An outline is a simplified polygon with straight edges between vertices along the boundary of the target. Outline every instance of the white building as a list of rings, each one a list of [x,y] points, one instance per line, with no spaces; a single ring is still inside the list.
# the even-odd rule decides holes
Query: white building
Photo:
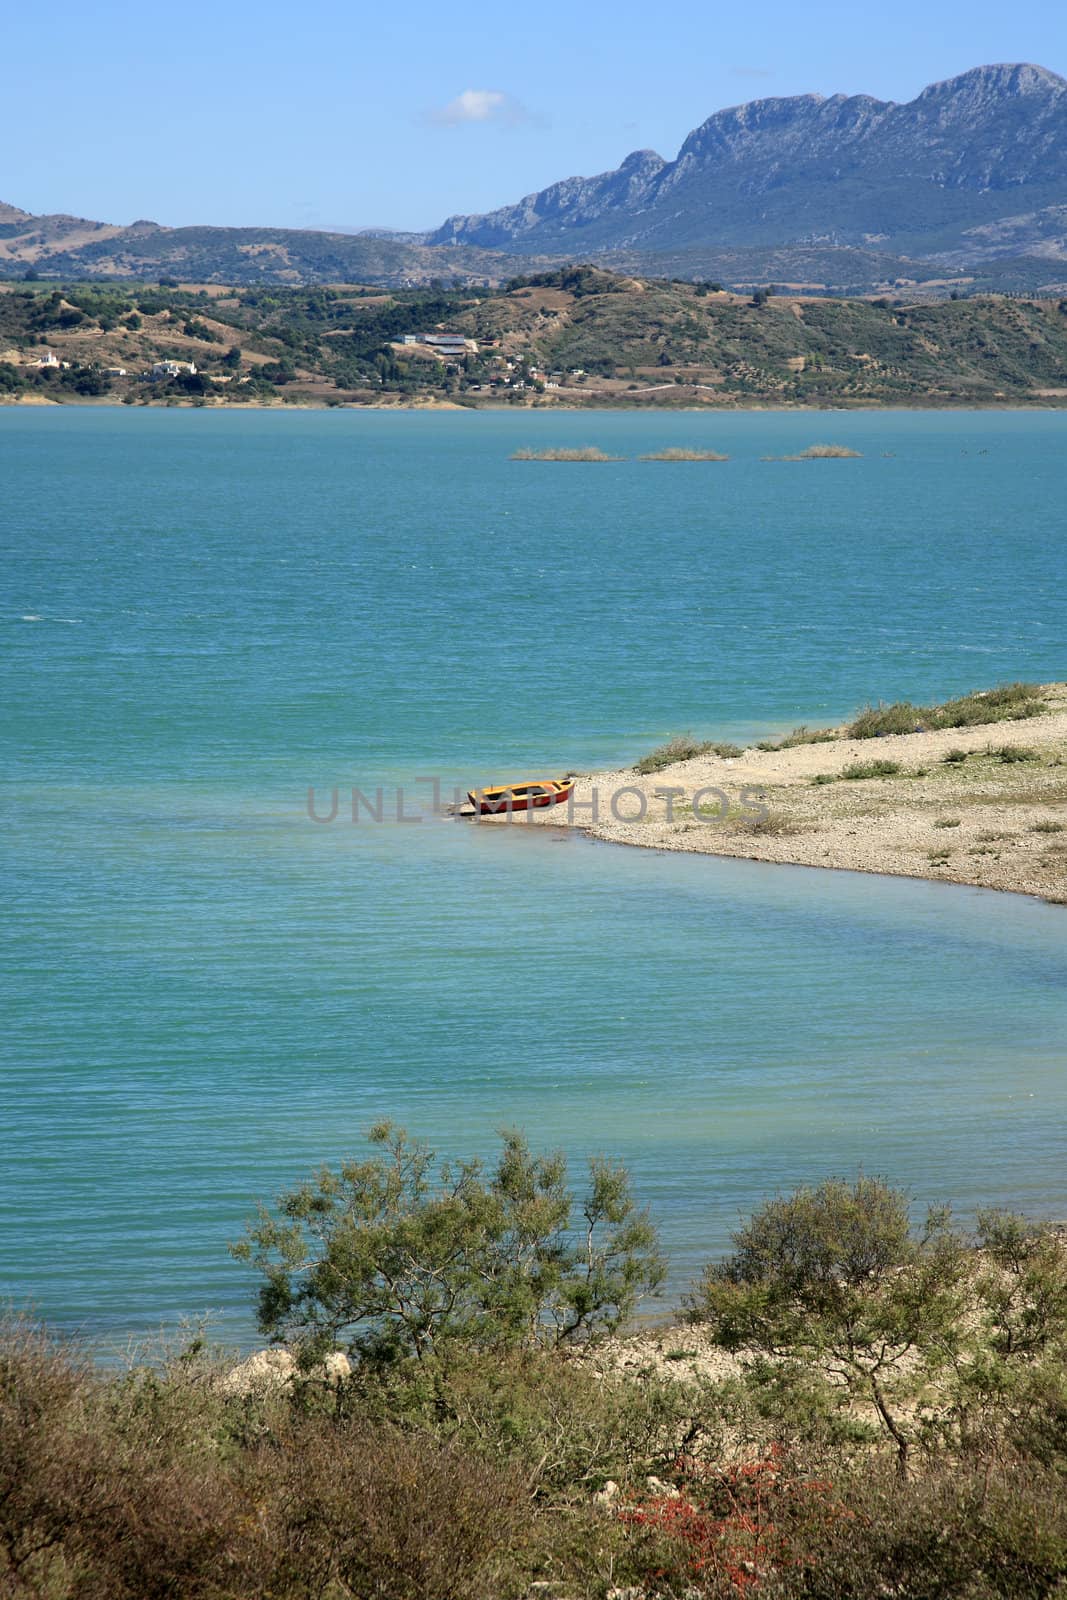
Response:
[[[163,360],[153,364],[149,376],[155,382],[185,374],[196,375],[197,369],[194,362],[181,362],[170,360]]]
[[[421,338],[421,342],[442,355],[464,356],[468,353],[477,353],[478,346],[476,341],[457,334],[423,334]]]

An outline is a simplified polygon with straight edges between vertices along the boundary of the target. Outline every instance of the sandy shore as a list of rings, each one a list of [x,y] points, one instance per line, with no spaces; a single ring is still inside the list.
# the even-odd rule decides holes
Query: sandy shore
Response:
[[[1067,906],[1067,683],[1043,686],[1047,712],[1026,720],[859,740],[844,737],[772,751],[746,749],[733,760],[706,754],[641,777],[633,769],[580,775],[571,805],[531,814],[537,826],[575,826],[601,840],[650,848],[931,879],[1036,895]],[[895,761],[901,770],[892,776],[855,780],[840,777],[845,766],[874,761]],[[1004,760],[1004,749],[1030,753],[1024,760]],[[731,804],[722,821],[723,800],[706,789],[722,790]],[[768,813],[762,821],[754,814],[761,797]],[[944,757],[962,750],[967,759],[946,761]],[[488,826],[509,825],[494,817]]]

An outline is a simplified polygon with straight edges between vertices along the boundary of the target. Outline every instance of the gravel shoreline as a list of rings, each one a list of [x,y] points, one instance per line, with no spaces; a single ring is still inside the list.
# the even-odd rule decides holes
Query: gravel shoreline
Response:
[[[844,736],[770,752],[749,748],[733,759],[706,753],[643,777],[631,769],[578,775],[571,803],[540,812],[480,820],[477,825],[574,827],[599,840],[638,847],[716,855],[777,863],[916,877],[1038,896],[1067,907],[1067,683],[1053,683],[1040,689],[1049,709],[1034,718],[860,740]],[[845,766],[886,760],[900,765],[895,775],[855,780],[840,776]],[[706,789],[722,790],[730,802],[729,814],[721,821],[722,800]],[[768,813],[762,822],[755,815],[760,795]]]

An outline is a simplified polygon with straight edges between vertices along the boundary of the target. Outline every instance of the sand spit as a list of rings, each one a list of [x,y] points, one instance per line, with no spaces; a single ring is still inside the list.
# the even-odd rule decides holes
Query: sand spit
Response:
[[[1036,895],[1067,906],[1067,684],[1042,686],[1048,710],[1027,720],[863,739],[842,737],[768,752],[749,747],[736,757],[703,754],[642,777],[632,769],[579,775],[571,804],[514,818],[511,825],[574,826],[601,840],[650,848],[721,855],[770,862],[918,877]],[[896,763],[898,773],[854,780],[840,776],[846,767],[875,762]],[[707,789],[721,790],[731,803],[727,817],[721,820],[722,799]],[[763,822],[754,815],[759,792],[768,811]],[[508,826],[505,818],[490,818],[476,825]]]

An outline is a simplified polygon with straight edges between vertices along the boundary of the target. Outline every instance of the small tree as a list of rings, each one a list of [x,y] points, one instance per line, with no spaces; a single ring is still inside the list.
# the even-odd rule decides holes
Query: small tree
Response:
[[[946,1210],[931,1210],[920,1233],[910,1229],[907,1195],[878,1180],[862,1178],[852,1184],[833,1179],[764,1204],[733,1238],[735,1254],[707,1268],[689,1304],[693,1319],[710,1321],[714,1339],[728,1349],[753,1351],[819,1375],[839,1404],[869,1403],[896,1447],[899,1472],[904,1476],[921,1423],[912,1406],[932,1376],[953,1360],[960,1338],[968,1250],[951,1228]]]
[[[424,1358],[457,1340],[469,1347],[559,1345],[615,1330],[631,1312],[639,1294],[658,1288],[665,1270],[648,1214],[636,1209],[625,1170],[599,1158],[590,1162],[590,1181],[577,1224],[563,1156],[533,1156],[521,1133],[505,1133],[500,1160],[489,1174],[478,1161],[443,1165],[427,1147],[385,1121],[367,1135],[377,1152],[370,1160],[344,1162],[338,1174],[325,1167],[309,1182],[279,1197],[277,1218],[263,1208],[232,1251],[265,1275],[259,1298],[259,1328],[274,1339],[293,1342],[310,1361],[346,1340],[351,1351],[367,1359]]]

